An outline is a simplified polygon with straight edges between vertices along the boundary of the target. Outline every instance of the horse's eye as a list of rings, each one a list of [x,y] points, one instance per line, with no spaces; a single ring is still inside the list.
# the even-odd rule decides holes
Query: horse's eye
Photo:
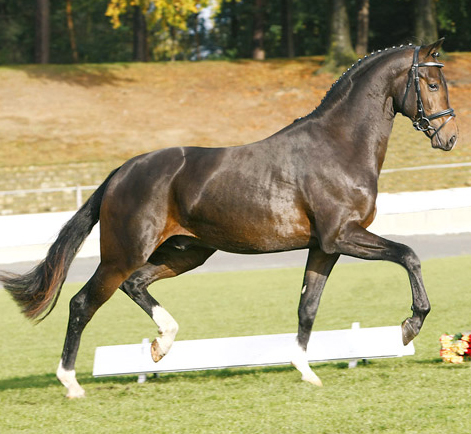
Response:
[[[435,92],[433,91],[438,91],[439,87],[439,85],[437,84],[429,84],[428,86],[430,91]]]

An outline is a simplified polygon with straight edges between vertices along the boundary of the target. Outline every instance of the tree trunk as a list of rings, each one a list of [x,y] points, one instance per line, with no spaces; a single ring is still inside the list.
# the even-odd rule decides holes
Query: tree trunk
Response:
[[[72,13],[72,0],[66,0],[66,5],[67,23],[69,35],[70,45],[71,46],[73,62],[78,64],[78,54],[76,40],[75,36],[75,32]]]
[[[236,0],[231,0],[230,7],[230,33],[229,48],[234,50],[237,49],[237,43],[239,35],[239,19],[238,15],[237,10]]]
[[[195,50],[196,58],[199,62],[202,59],[201,54],[200,40],[199,27],[199,14],[196,14],[195,19],[194,34],[195,46]]]
[[[295,55],[293,34],[292,13],[292,7],[293,5],[292,0],[281,0],[282,29],[282,43],[283,47],[284,55],[289,58],[293,58]]]
[[[436,4],[435,0],[415,0],[415,35],[418,39],[419,44],[429,44],[435,42],[438,38],[438,34],[436,10]]]
[[[36,0],[36,16],[35,39],[35,62],[37,63],[44,64],[49,63],[50,43],[50,7],[49,0]]]
[[[355,52],[361,57],[367,54],[368,50],[368,42],[369,20],[369,0],[359,0],[359,5],[357,19],[357,38]]]
[[[346,0],[331,0],[330,27],[330,39],[326,65],[325,65],[324,69],[334,70],[351,64],[356,61],[357,57],[353,49],[350,36],[350,28],[346,2]]]
[[[145,17],[142,10],[139,6],[134,6],[133,17],[133,61],[144,62],[148,61],[147,52],[147,30]]]
[[[176,31],[175,27],[171,26],[170,27],[169,30],[170,30],[171,46],[170,59],[173,63],[176,59]]]
[[[265,0],[255,0],[254,22],[253,39],[253,60],[265,60],[264,41],[264,12]]]

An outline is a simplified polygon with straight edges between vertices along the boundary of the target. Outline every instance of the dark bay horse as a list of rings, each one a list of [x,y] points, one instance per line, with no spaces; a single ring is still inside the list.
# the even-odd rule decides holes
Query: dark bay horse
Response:
[[[44,318],[54,306],[70,265],[82,243],[99,219],[101,226],[101,261],[93,276],[71,300],[68,329],[57,376],[68,390],[67,397],[83,397],[84,391],[75,378],[74,366],[83,329],[100,306],[120,288],[155,321],[160,334],[152,344],[152,356],[156,362],[169,351],[179,328],[175,320],[147,291],[148,285],[160,279],[176,276],[200,265],[217,250],[250,254],[305,249],[309,251],[298,311],[299,321],[297,341],[293,346],[293,364],[302,374],[302,379],[319,386],[321,382],[308,365],[306,349],[324,285],[332,268],[341,254],[372,260],[387,260],[402,265],[408,272],[412,291],[412,315],[402,323],[403,343],[407,345],[419,332],[430,307],[423,283],[419,258],[410,248],[375,235],[366,230],[374,218],[378,181],[395,115],[400,113],[410,118],[414,126],[429,137],[434,148],[450,151],[458,139],[453,110],[449,107],[447,87],[437,56],[442,40],[425,47],[403,46],[377,52],[359,61],[336,82],[317,109],[265,140],[244,146],[224,148],[179,147],[166,149],[135,157],[113,172],[63,228],[49,250],[46,259],[30,272],[21,276],[3,273],[0,278],[4,286],[30,319]]]

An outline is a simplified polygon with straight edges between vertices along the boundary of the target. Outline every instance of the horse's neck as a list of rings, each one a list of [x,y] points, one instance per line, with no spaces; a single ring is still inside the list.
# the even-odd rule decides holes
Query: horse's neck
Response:
[[[331,145],[338,146],[344,151],[351,153],[351,158],[361,160],[365,168],[369,166],[379,173],[381,169],[386,153],[388,140],[391,133],[395,115],[391,90],[390,79],[366,77],[358,83],[352,82],[342,97],[335,100],[331,104],[327,103],[321,110],[317,119],[326,129],[327,133],[338,138],[341,130],[341,139]]]

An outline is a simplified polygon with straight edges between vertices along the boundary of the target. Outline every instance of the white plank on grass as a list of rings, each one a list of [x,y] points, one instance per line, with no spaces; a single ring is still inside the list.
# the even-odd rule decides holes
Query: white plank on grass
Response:
[[[150,354],[150,343],[98,347],[96,350],[93,373],[96,377],[100,376],[173,372],[218,369],[247,366],[261,366],[289,364],[296,344],[296,334],[268,335],[177,341],[173,345],[169,353],[159,363],[154,363]],[[334,360],[347,360],[395,357],[414,354],[414,347],[412,342],[403,347],[401,326],[366,328],[312,332],[307,354],[309,362],[316,362]]]

